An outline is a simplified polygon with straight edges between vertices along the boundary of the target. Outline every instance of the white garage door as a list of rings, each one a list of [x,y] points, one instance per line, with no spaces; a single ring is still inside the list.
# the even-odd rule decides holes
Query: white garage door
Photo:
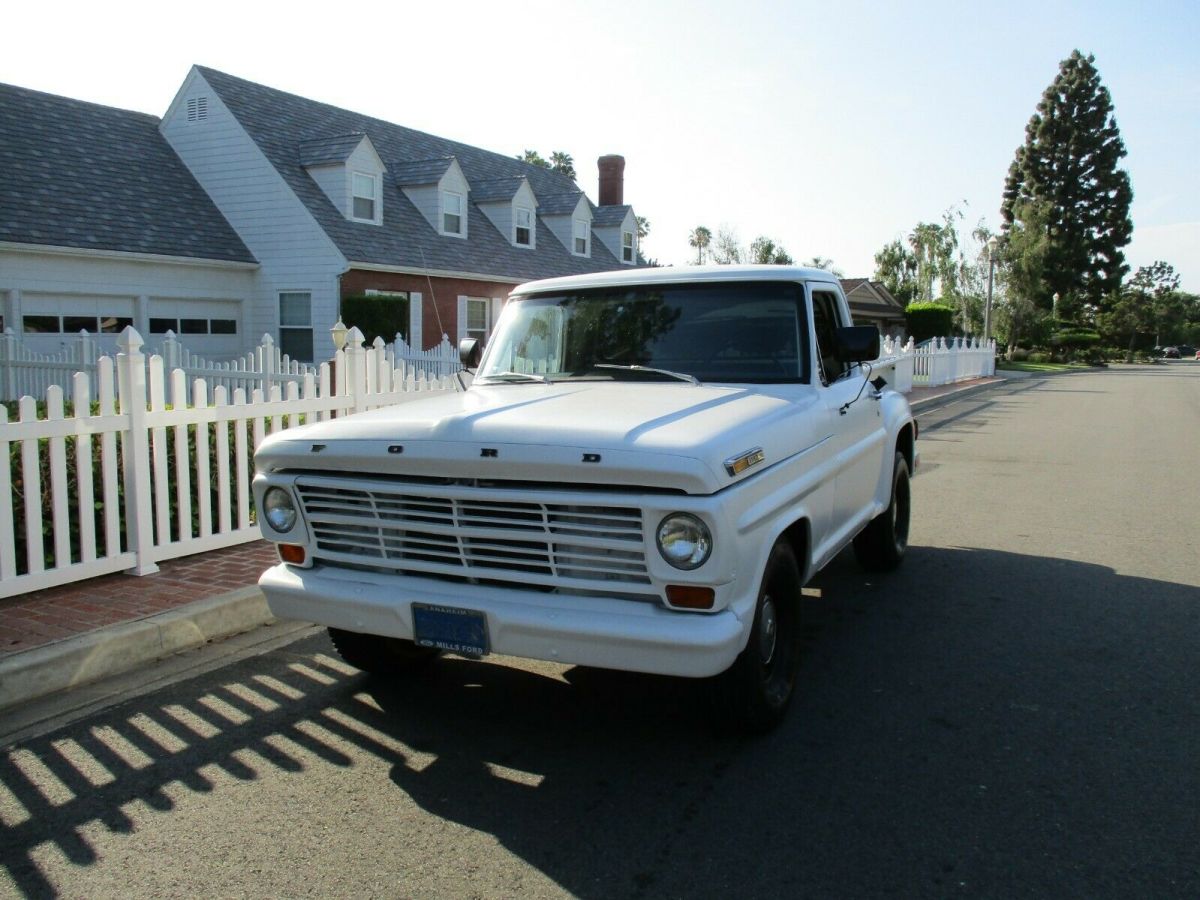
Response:
[[[168,330],[174,332],[180,343],[193,353],[209,359],[226,359],[242,353],[245,343],[242,333],[241,304],[236,301],[190,300],[150,298],[147,344],[157,347]]]

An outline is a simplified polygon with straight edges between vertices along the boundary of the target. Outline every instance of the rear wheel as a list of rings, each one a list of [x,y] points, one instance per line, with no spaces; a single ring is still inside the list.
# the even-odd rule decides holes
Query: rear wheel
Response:
[[[890,502],[887,509],[872,520],[854,540],[855,555],[861,565],[870,571],[884,571],[896,568],[902,561],[907,549],[911,508],[910,480],[908,463],[904,455],[898,451],[895,455]]]
[[[764,571],[751,631],[747,645],[730,668],[716,678],[719,724],[725,729],[749,733],[763,733],[775,727],[782,719],[793,694],[800,658],[799,640],[800,631],[801,574],[792,547],[780,541],[773,548]]]
[[[396,675],[412,672],[426,665],[439,655],[440,649],[421,647],[411,641],[392,637],[366,634],[330,627],[328,631],[334,647],[345,662],[363,671],[380,675]]]

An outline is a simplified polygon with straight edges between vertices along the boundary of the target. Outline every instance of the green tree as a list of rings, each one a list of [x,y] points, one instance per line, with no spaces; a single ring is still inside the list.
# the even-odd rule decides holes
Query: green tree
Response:
[[[749,254],[749,262],[756,264],[790,265],[794,262],[793,258],[788,254],[781,244],[777,244],[772,238],[760,234],[751,244]]]
[[[916,299],[918,291],[917,278],[917,261],[915,256],[899,237],[875,253],[875,264],[874,279],[883,283],[888,290],[903,306],[907,306]]]
[[[1006,234],[1022,221],[1021,216],[1035,200],[1048,208],[1047,220],[1039,224],[1047,237],[1041,287],[1032,294],[1046,301],[1057,292],[1061,299],[1060,319],[1080,316],[1085,304],[1100,309],[1117,293],[1128,270],[1122,250],[1132,238],[1132,222],[1128,214],[1133,194],[1128,174],[1117,163],[1127,154],[1113,113],[1112,97],[1102,84],[1092,55],[1084,56],[1077,50],[1061,63],[1058,75],[1047,88],[1027,126],[1025,143],[1017,150],[1006,179],[1001,210]]]
[[[704,264],[707,251],[712,239],[711,231],[706,226],[697,226],[691,233],[689,237],[689,245],[697,250],[696,264]]]
[[[574,167],[573,158],[570,154],[560,151],[552,152],[549,160],[542,157],[538,151],[527,149],[515,157],[522,161],[554,172],[574,180],[576,179],[576,172]]]
[[[555,172],[569,178],[573,181],[576,179],[576,172],[574,167],[573,158],[570,154],[560,151],[555,151],[551,153],[550,162],[550,168]]]
[[[844,272],[837,267],[832,259],[819,256],[813,256],[806,262],[802,264],[808,267],[825,270],[839,278],[845,277]]]
[[[522,161],[542,168],[548,169],[552,166],[548,161],[543,158],[538,151],[526,149],[523,154],[519,154],[516,158]]]
[[[726,224],[722,224],[718,229],[712,245],[711,258],[713,262],[723,265],[742,263],[744,253],[735,230]]]
[[[1152,265],[1140,267],[1125,288],[1112,297],[1105,310],[1098,318],[1098,325],[1107,339],[1128,339],[1126,360],[1132,362],[1140,336],[1147,337],[1154,335],[1156,342],[1165,336],[1167,340],[1175,340],[1177,334],[1181,334],[1186,315],[1178,290],[1180,278],[1171,265],[1156,260]]]
[[[1000,245],[1001,266],[1005,288],[1003,301],[997,305],[998,332],[1009,345],[1009,355],[1021,343],[1038,344],[1048,336],[1052,301],[1045,293],[1046,285],[1044,274],[1049,241],[1047,224],[1052,214],[1048,203],[1031,200],[1020,203],[1013,223]]]

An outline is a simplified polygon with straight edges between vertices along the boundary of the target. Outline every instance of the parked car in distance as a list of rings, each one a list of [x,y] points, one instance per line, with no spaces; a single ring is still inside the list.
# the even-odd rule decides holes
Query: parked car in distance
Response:
[[[1173,346],[1163,347],[1162,356],[1165,359],[1181,359],[1181,354],[1179,348]]]

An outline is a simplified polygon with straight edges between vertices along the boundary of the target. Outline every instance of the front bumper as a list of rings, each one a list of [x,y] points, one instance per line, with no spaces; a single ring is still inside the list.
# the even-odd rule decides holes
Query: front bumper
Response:
[[[750,622],[743,623],[730,608],[709,615],[673,611],[648,603],[619,599],[555,594],[509,588],[498,588],[321,566],[306,569],[280,564],[266,571],[259,582],[273,613],[280,618],[298,619],[352,631],[412,639],[411,603],[420,602],[477,610],[486,614],[492,653],[565,663],[687,677],[708,677],[728,669],[746,643]]]

